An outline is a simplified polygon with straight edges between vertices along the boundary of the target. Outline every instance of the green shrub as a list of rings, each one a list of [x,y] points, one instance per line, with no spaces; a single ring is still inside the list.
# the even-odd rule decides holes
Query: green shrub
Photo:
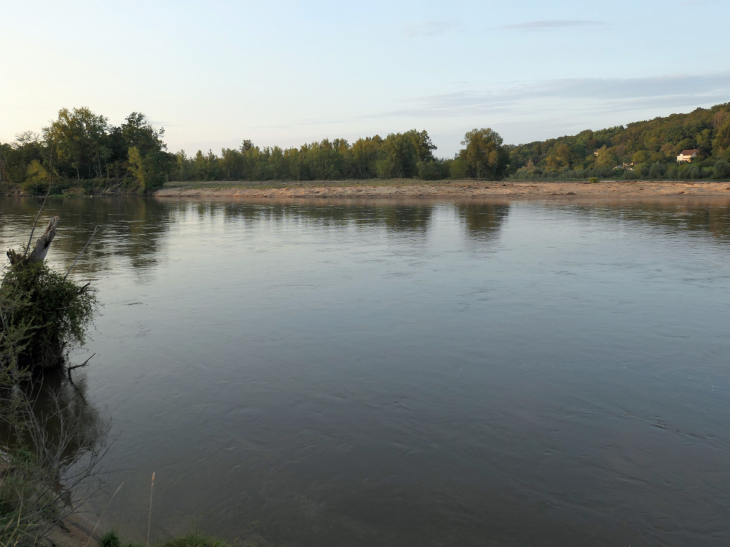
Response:
[[[57,366],[62,363],[64,352],[74,347],[83,345],[86,338],[86,329],[93,319],[98,307],[94,289],[87,285],[83,287],[48,267],[44,260],[33,264],[21,263],[7,269],[0,285],[0,365],[15,366],[18,371]]]
[[[439,165],[435,160],[426,161],[421,161],[417,163],[418,175],[420,179],[429,180],[437,180],[443,178],[441,170]]]
[[[116,530],[110,530],[102,535],[98,543],[98,547],[121,547],[122,543],[120,538]]]
[[[449,176],[452,179],[463,179],[469,177],[469,168],[468,164],[464,159],[460,158],[456,158],[450,165]]]
[[[389,158],[386,158],[375,161],[375,170],[378,178],[384,178],[382,179],[392,178],[395,173],[395,166],[393,160]]]
[[[724,179],[730,177],[730,164],[723,160],[719,160],[714,164],[713,171],[713,178],[718,179]]]
[[[592,184],[596,184],[599,183],[599,178],[597,177],[590,177],[588,180],[588,182]]]

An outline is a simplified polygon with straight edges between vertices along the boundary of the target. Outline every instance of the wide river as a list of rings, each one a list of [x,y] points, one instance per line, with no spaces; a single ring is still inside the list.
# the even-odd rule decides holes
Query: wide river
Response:
[[[144,540],[148,522],[151,473],[156,472],[152,513],[153,540],[196,527],[242,545],[285,546],[728,546],[730,539],[730,209],[729,201],[523,202],[220,202],[113,198],[50,200],[41,218],[59,214],[62,222],[48,260],[67,269],[98,224],[99,231],[72,274],[78,281],[92,281],[104,305],[86,348],[71,356],[78,362],[95,353],[87,372],[78,376],[90,404],[112,420],[112,445],[104,460],[109,488],[91,503],[100,512],[120,483],[125,483],[107,510],[102,527],[116,525],[128,539]],[[24,243],[38,208],[37,200],[0,199],[0,248]]]

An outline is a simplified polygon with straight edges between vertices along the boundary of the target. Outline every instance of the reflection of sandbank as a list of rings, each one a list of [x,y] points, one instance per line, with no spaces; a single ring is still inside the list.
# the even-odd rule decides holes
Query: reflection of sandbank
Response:
[[[298,182],[215,182],[170,183],[156,193],[155,197],[181,197],[277,199],[295,198],[398,199],[405,198],[421,200],[425,199],[524,198],[553,199],[599,198],[706,197],[721,197],[730,198],[730,184],[726,182],[675,182],[669,181],[649,182],[633,181],[629,182],[611,181],[594,184],[583,182],[487,182],[471,181],[426,183],[421,181],[398,181],[394,183],[328,181]]]

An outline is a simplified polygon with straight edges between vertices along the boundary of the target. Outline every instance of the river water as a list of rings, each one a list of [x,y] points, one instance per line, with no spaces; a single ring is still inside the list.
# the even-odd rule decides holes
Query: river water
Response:
[[[102,526],[116,525],[128,539],[144,540],[148,523],[150,475],[156,473],[152,517],[153,540],[196,527],[242,545],[332,546],[473,545],[528,546],[724,546],[730,544],[730,201],[424,203],[420,202],[207,202],[111,198],[50,200],[42,216],[61,215],[61,225],[48,260],[60,268],[69,266],[97,224],[100,230],[72,274],[80,281],[93,281],[104,305],[87,348],[74,354],[76,362],[97,353],[84,377],[88,401],[112,419],[114,441],[106,458],[109,490],[91,504],[99,512],[122,480],[124,485],[108,508]],[[38,207],[34,199],[0,199],[0,246],[24,243]]]

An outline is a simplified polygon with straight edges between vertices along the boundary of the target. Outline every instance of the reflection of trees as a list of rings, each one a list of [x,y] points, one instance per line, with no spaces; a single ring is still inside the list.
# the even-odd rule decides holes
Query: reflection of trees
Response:
[[[59,268],[69,267],[88,240],[97,225],[101,228],[74,269],[74,273],[87,274],[99,273],[109,269],[111,260],[116,257],[128,258],[135,268],[143,268],[155,262],[160,238],[167,229],[169,208],[155,200],[115,197],[111,198],[49,199],[39,224],[43,225],[46,217],[61,216],[60,228],[54,242],[53,260],[60,263]],[[20,233],[27,232],[38,210],[36,199],[13,200],[12,214],[19,219],[28,219],[28,225],[20,227]],[[12,236],[5,229],[2,235],[7,240]],[[73,230],[63,228],[73,226]],[[26,243],[20,239],[16,243]],[[9,209],[6,203],[4,211]]]
[[[31,422],[38,426],[32,432],[37,438],[33,440],[33,445],[42,447],[47,453],[45,458],[52,460],[57,459],[63,471],[67,470],[83,457],[103,450],[109,426],[108,422],[102,418],[97,408],[88,403],[86,377],[75,375],[73,381],[67,376],[62,368],[44,373],[42,384],[32,387],[28,395],[33,402]]]
[[[47,370],[41,379],[34,380],[29,384],[3,390],[0,398],[2,422],[0,428],[0,443],[9,446],[19,446],[31,451],[42,466],[58,471],[57,479],[62,479],[68,470],[84,458],[100,454],[104,450],[109,424],[100,414],[97,408],[88,403],[85,376],[76,377],[71,381],[62,367]]]
[[[281,203],[220,203],[194,204],[191,210],[200,217],[223,215],[226,222],[241,220],[248,222],[299,222],[314,223],[321,226],[343,226],[353,223],[357,225],[380,226],[395,232],[409,232],[426,233],[431,222],[434,208],[432,205],[374,204],[363,203],[353,204],[328,204],[320,200],[313,204]]]
[[[11,521],[16,523],[16,530],[21,544],[36,544],[61,519],[75,512],[73,501],[76,496],[87,496],[101,487],[99,464],[106,451],[108,424],[94,407],[88,404],[85,394],[86,386],[83,379],[75,383],[65,377],[60,367],[56,373],[48,371],[33,383],[3,388],[0,392],[0,443],[5,449],[7,457],[0,482],[0,498],[3,510],[0,519],[4,532]]]
[[[722,242],[730,243],[730,206],[726,201],[721,204],[711,202],[693,201],[670,202],[666,201],[641,201],[643,202],[586,204],[555,205],[584,215],[618,221],[645,224],[657,227],[663,227],[700,234],[710,235]]]
[[[491,239],[497,236],[503,222],[508,216],[510,207],[509,204],[481,203],[475,203],[471,204],[457,204],[456,209],[459,216],[464,222],[469,236],[479,239]]]

